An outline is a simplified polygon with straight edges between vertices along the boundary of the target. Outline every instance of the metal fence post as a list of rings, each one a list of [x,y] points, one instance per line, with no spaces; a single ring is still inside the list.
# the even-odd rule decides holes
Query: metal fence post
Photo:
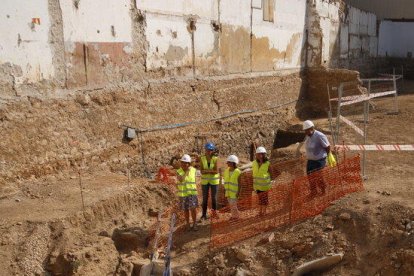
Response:
[[[363,144],[366,145],[367,143],[367,125],[368,121],[369,105],[369,99],[366,101],[364,101],[364,129]],[[362,168],[362,176],[365,181],[367,179],[366,172],[366,150],[363,151]]]
[[[399,111],[398,102],[398,93],[397,88],[396,77],[394,73],[393,78],[393,82],[395,94],[394,95],[394,102],[395,112],[397,115]]]
[[[341,100],[343,93],[344,83],[341,83],[338,89],[338,102],[337,115],[337,119],[336,124],[337,122],[336,129],[336,139],[335,144],[338,144],[338,142],[340,139],[340,124],[341,108],[342,98]]]
[[[369,122],[369,118],[370,108],[369,104],[370,104],[369,100],[368,99],[367,114],[367,122]],[[368,83],[368,97],[370,96],[371,90],[371,80],[369,80]]]

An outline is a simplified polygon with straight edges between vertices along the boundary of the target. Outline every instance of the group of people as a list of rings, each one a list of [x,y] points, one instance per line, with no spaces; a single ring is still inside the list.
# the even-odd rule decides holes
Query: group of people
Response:
[[[196,169],[191,165],[192,159],[188,154],[184,154],[180,160],[180,167],[177,171],[177,195],[179,198],[179,208],[184,211],[188,229],[197,230],[197,213],[198,201],[196,181]],[[209,142],[205,144],[205,154],[201,156],[200,161],[201,184],[202,190],[202,213],[200,221],[208,219],[207,212],[209,193],[211,191],[211,202],[212,216],[216,215],[217,205],[217,193],[221,175],[217,163],[218,157],[214,155],[216,148],[213,143]],[[306,151],[307,163],[306,169],[308,174],[321,169],[325,167],[327,157],[330,152],[330,145],[326,136],[321,132],[316,130],[312,121],[307,120],[303,124],[303,129],[306,135],[304,142]],[[253,187],[259,198],[259,215],[264,215],[269,202],[268,196],[268,192],[272,187],[272,181],[277,177],[270,169],[270,164],[266,150],[262,145],[256,149],[255,159],[252,163]],[[231,220],[237,220],[239,217],[239,211],[236,204],[240,194],[240,179],[241,171],[238,169],[239,159],[236,155],[229,155],[226,160],[227,162],[227,167],[222,175],[225,192],[231,211]],[[319,190],[324,195],[326,186],[323,180],[310,182],[310,196],[316,196]],[[193,223],[190,225],[190,215]]]

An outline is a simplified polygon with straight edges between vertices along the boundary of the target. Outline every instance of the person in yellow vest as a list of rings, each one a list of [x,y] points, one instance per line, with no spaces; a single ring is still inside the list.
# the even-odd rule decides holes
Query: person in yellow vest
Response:
[[[180,209],[184,211],[186,221],[187,225],[187,229],[197,230],[196,223],[196,218],[198,203],[196,181],[196,169],[191,166],[191,157],[185,153],[180,160],[180,167],[177,171],[177,177],[178,181],[177,186],[177,195],[179,198],[179,205]],[[190,211],[192,216],[193,226],[190,225]]]
[[[215,145],[211,142],[205,143],[205,155],[201,156],[200,161],[201,180],[203,200],[202,205],[202,213],[201,220],[207,220],[207,208],[208,204],[209,190],[211,190],[211,206],[214,215],[217,208],[217,196],[219,180],[219,173],[217,163],[218,158],[215,156],[213,154],[216,149]]]
[[[257,194],[258,194],[260,207],[259,212],[260,215],[264,215],[266,212],[266,208],[268,205],[268,191],[273,187],[271,182],[273,178],[269,170],[270,164],[269,160],[266,156],[267,152],[264,147],[258,147],[256,150],[256,159],[252,162],[253,180],[253,187]]]
[[[225,196],[228,200],[231,211],[231,220],[239,218],[239,213],[237,205],[237,201],[240,193],[239,181],[241,172],[237,167],[239,161],[238,157],[234,155],[230,155],[227,159],[227,168],[224,172],[224,178]]]

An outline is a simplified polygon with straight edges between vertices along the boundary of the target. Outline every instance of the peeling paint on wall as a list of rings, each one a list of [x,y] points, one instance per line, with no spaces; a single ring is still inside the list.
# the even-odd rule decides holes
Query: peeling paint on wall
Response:
[[[294,55],[295,51],[300,50],[302,34],[298,33],[292,36],[289,42],[287,47],[284,51],[280,51],[270,46],[269,39],[268,37],[257,38],[253,35],[252,49],[253,71],[270,71],[278,69],[277,66],[278,61],[282,61],[282,63],[291,63]]]
[[[73,87],[92,84],[95,85],[101,85],[110,82],[114,82],[121,81],[122,75],[122,70],[130,67],[130,55],[123,50],[130,44],[120,42],[116,43],[110,42],[105,43],[101,42],[92,42],[86,43],[76,42],[74,45],[74,50],[66,52],[67,60],[70,64],[68,68],[68,86]]]
[[[342,2],[338,1],[332,3],[325,0],[315,0],[309,7],[309,11],[308,24],[310,32],[308,44],[308,61],[310,66],[318,66],[335,67],[340,63],[340,59],[356,59],[374,57],[377,55],[375,50],[376,38],[376,16],[371,14],[346,5]]]
[[[36,83],[47,80],[53,79],[55,75],[51,45],[49,42],[49,34],[51,24],[48,9],[48,0],[36,0],[25,2],[18,2],[11,0],[3,0],[1,4],[0,15],[0,65],[5,64],[10,64],[14,68],[19,68],[17,71],[13,70],[6,74],[14,74],[13,72],[21,72],[21,74],[15,75],[13,77],[15,85]],[[37,26],[32,30],[32,26],[31,22],[33,17],[40,18],[42,24]]]
[[[189,50],[188,47],[184,48],[177,46],[170,45],[167,51],[164,56],[167,62],[172,62],[179,61],[185,58],[185,57],[188,53]]]
[[[223,71],[229,73],[235,73],[250,72],[250,32],[246,29],[242,27],[238,27],[236,28],[232,26],[224,25],[222,27],[222,33],[220,37],[220,50],[221,66]]]
[[[274,2],[273,23],[263,19],[263,6],[260,1],[230,0],[172,0],[167,2],[159,0],[93,0],[81,2],[75,7],[72,1],[50,0],[35,0],[36,8],[44,7],[41,12],[35,14],[26,6],[13,17],[0,16],[0,21],[7,25],[19,23],[13,31],[1,29],[0,37],[6,37],[6,42],[0,42],[0,64],[9,64],[23,74],[13,76],[12,86],[16,87],[25,82],[37,82],[48,80],[67,87],[100,86],[119,81],[139,81],[146,77],[181,76],[204,76],[252,72],[269,72],[288,69],[298,71],[307,66],[316,67],[320,66],[337,67],[341,60],[375,57],[378,43],[375,15],[367,13],[346,5],[340,0],[279,0]],[[15,8],[17,4],[13,1],[6,0],[6,7]],[[32,18],[39,18],[41,25],[32,26]],[[4,78],[10,81],[9,70],[3,70]]]

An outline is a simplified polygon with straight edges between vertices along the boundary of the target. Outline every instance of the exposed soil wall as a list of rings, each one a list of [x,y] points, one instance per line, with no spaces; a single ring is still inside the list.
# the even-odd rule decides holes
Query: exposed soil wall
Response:
[[[330,94],[332,98],[337,98],[337,90],[332,92],[332,87],[338,88],[341,82],[346,82],[355,81],[357,84],[359,81],[359,72],[345,69],[338,69],[314,68],[307,70],[308,85],[306,92],[305,100],[305,104],[303,109],[302,118],[306,113],[306,116],[315,117],[323,116],[327,114],[326,112],[329,106],[328,99],[328,84],[330,88]]]
[[[115,170],[126,170],[128,162],[133,174],[143,174],[145,167],[150,172],[154,172],[158,166],[168,163],[172,156],[194,151],[194,135],[206,135],[208,139],[218,143],[221,153],[247,154],[250,143],[255,139],[266,146],[271,147],[276,130],[295,118],[297,101],[306,82],[297,74],[284,77],[262,77],[246,79],[152,82],[142,83],[138,86],[86,92],[61,99],[43,99],[31,98],[6,104],[1,109],[0,124],[2,135],[0,151],[1,155],[1,177],[5,180],[21,179],[50,174],[62,174],[66,170],[81,163],[90,167],[98,166]],[[208,121],[212,121],[181,128],[147,133],[127,144],[122,143],[123,132],[122,125],[127,125],[142,129],[151,128],[155,126],[192,122]],[[144,153],[146,166],[143,166],[142,149]],[[218,121],[211,119],[231,115]],[[235,114],[242,111],[250,113]]]

